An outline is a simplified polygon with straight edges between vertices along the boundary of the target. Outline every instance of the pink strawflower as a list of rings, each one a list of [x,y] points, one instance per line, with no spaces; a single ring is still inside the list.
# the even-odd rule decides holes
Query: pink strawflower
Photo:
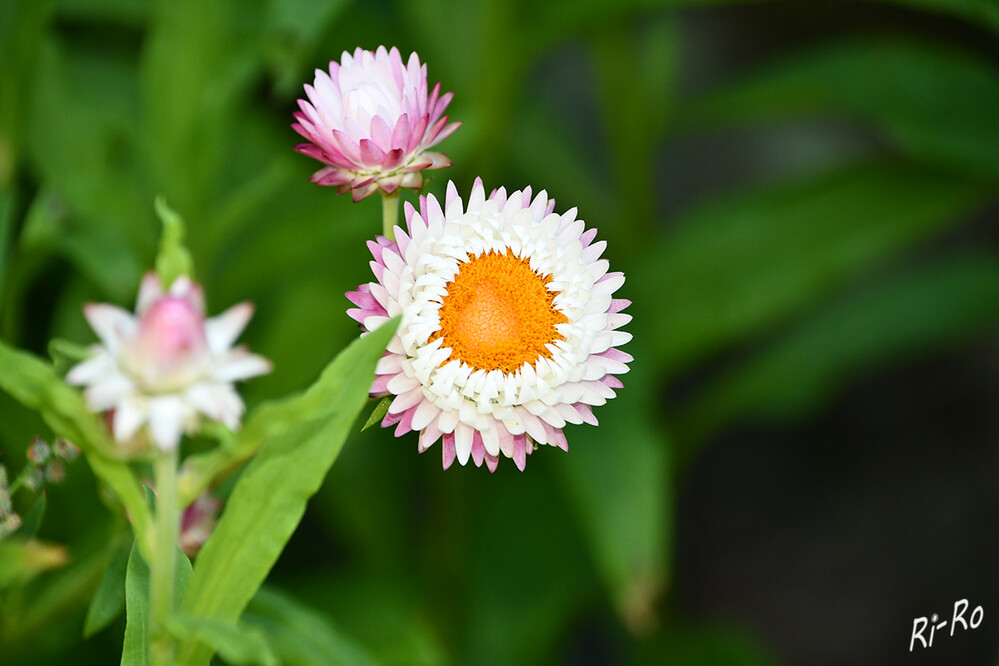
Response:
[[[231,347],[254,313],[250,303],[237,304],[217,317],[205,319],[203,293],[200,287],[185,276],[178,278],[165,293],[156,275],[150,272],[142,279],[135,315],[110,304],[88,304],[84,309],[85,316],[101,342],[91,347],[92,357],[72,368],[66,379],[71,384],[87,386],[84,396],[89,408],[96,412],[111,412],[111,428],[116,441],[132,444],[137,434],[146,433],[156,446],[166,451],[175,448],[184,432],[194,432],[201,414],[232,429],[239,428],[244,406],[232,383],[269,372],[272,366],[266,359],[249,353],[245,347]]]
[[[343,52],[340,64],[331,60],[328,73],[317,69],[314,85],[304,85],[309,101],[298,100],[301,111],[294,114],[297,122],[291,126],[310,143],[298,144],[295,149],[328,165],[313,174],[311,180],[321,185],[336,185],[340,194],[350,192],[356,202],[379,190],[389,195],[401,187],[419,189],[423,183],[422,170],[446,167],[452,163],[443,153],[427,151],[455,131],[460,123],[446,124],[449,117],[442,115],[454,93],[441,94],[439,81],[428,96],[427,68],[413,52],[405,65],[397,48],[380,46],[373,52],[357,48],[353,55]]]
[[[406,229],[395,228],[396,242],[383,238],[369,243],[375,280],[346,295],[357,307],[347,311],[368,332],[400,313],[402,322],[377,367],[372,396],[394,396],[382,426],[396,425],[396,436],[419,430],[419,452],[442,440],[443,467],[472,460],[495,471],[500,454],[512,459],[522,471],[535,445],[548,444],[568,450],[563,428],[568,423],[597,423],[591,408],[608,401],[622,385],[615,375],[626,373],[632,357],[617,348],[631,340],[631,334],[618,330],[632,318],[621,312],[630,302],[612,296],[625,281],[622,273],[608,273],[609,261],[600,258],[606,242],[594,242],[596,229],[585,230],[574,209],[559,215],[544,191],[532,199],[530,188],[507,195],[502,187],[487,198],[480,180],[475,181],[466,207],[450,182],[443,208],[434,196],[420,198],[420,211],[406,204]]]

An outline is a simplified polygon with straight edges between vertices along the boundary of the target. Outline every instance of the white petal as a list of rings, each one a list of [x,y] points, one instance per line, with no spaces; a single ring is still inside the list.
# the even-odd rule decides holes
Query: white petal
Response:
[[[115,407],[120,400],[134,392],[135,388],[131,380],[123,374],[116,372],[89,386],[84,393],[88,407],[94,412],[102,412]]]
[[[136,311],[140,315],[156,300],[164,295],[159,278],[155,272],[150,271],[144,275],[141,282],[137,300]]]
[[[123,340],[130,338],[136,329],[136,321],[130,313],[116,306],[105,304],[89,304],[84,307],[84,315],[103,344],[107,347],[111,354],[116,355]]]
[[[411,425],[413,430],[422,430],[435,420],[441,411],[429,400],[425,400],[418,405],[414,414]]]
[[[211,419],[222,423],[232,430],[238,430],[244,407],[242,400],[230,384],[211,384],[203,383],[190,388],[185,394],[186,401],[201,413]]]
[[[185,429],[186,422],[190,420],[191,410],[178,396],[165,396],[151,399],[149,403],[149,431],[154,442],[161,450],[168,451],[175,449],[179,443],[182,433]]]
[[[465,465],[468,461],[471,451],[474,435],[474,429],[463,423],[458,423],[454,431],[454,440],[456,456],[461,465]]]
[[[223,354],[229,349],[245,328],[254,313],[254,306],[245,301],[230,308],[221,314],[205,321],[205,331],[209,348],[215,356]]]
[[[95,353],[92,357],[74,366],[66,376],[66,382],[72,385],[84,385],[93,383],[116,370],[116,361],[103,347],[95,346],[90,349]]]
[[[261,356],[250,354],[242,350],[235,350],[212,374],[212,378],[217,382],[233,382],[269,373],[273,368],[271,362]]]
[[[114,413],[113,428],[114,439],[120,442],[128,442],[142,426],[146,421],[148,405],[142,396],[130,396],[119,403]]]

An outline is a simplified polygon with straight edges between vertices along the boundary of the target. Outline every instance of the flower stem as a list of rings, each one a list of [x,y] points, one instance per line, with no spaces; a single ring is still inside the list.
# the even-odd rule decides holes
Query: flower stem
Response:
[[[156,507],[153,547],[150,562],[150,613],[149,617],[150,663],[154,666],[167,666],[173,663],[174,640],[165,627],[166,619],[173,611],[173,605],[179,520],[177,497],[177,476],[178,454],[176,450],[159,455],[155,463]]]
[[[395,240],[394,232],[394,228],[398,220],[398,211],[400,196],[400,191],[397,189],[395,193],[383,195],[382,199],[383,207],[383,235],[390,240]]]

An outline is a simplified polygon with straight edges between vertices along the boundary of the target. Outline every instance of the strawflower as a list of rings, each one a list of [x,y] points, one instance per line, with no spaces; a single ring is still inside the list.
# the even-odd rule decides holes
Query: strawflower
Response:
[[[372,265],[376,280],[346,295],[357,307],[347,311],[367,331],[400,313],[403,320],[377,367],[372,396],[394,396],[382,427],[396,426],[396,436],[418,430],[420,453],[441,439],[443,464],[447,469],[455,459],[495,469],[501,455],[512,459],[522,471],[536,443],[567,448],[564,425],[597,422],[591,408],[605,403],[622,385],[615,375],[627,372],[631,356],[617,348],[631,340],[631,335],[618,329],[631,319],[621,312],[630,302],[612,296],[624,282],[624,274],[608,272],[609,262],[600,258],[606,242],[594,242],[596,229],[585,230],[574,209],[559,215],[544,191],[532,199],[530,188],[507,195],[502,187],[487,198],[481,181],[476,180],[466,207],[450,182],[443,208],[434,196],[420,198],[420,211],[406,205],[406,229],[395,228],[397,242],[382,238],[368,244],[375,259]]]
[[[353,55],[345,51],[339,63],[331,60],[328,73],[317,69],[313,85],[305,85],[308,101],[301,99],[293,128],[309,142],[294,147],[298,151],[328,165],[313,174],[311,180],[321,185],[337,186],[339,193],[351,192],[354,201],[359,201],[379,190],[390,195],[401,187],[419,189],[423,183],[422,170],[451,166],[445,154],[428,150],[451,134],[461,123],[448,123],[444,112],[454,93],[441,94],[439,81],[428,95],[427,68],[413,52],[404,65],[398,49],[380,46],[373,52],[357,48]]]
[[[131,446],[145,441],[145,434],[159,450],[175,449],[183,433],[196,431],[201,414],[234,430],[239,427],[244,405],[232,382],[268,373],[272,366],[266,359],[249,353],[245,347],[231,347],[253,314],[252,304],[242,302],[213,318],[205,319],[203,291],[185,275],[177,278],[165,293],[155,273],[147,273],[141,283],[135,315],[110,304],[87,304],[83,312],[101,342],[91,347],[92,356],[69,371],[67,378],[68,383],[86,386],[84,396],[89,408],[96,412],[114,411],[110,421],[115,440]]]

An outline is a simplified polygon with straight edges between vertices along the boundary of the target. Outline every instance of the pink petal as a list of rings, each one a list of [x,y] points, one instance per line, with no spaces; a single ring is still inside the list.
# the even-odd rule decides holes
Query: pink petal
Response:
[[[443,435],[442,444],[442,455],[443,469],[448,469],[454,461],[456,456],[453,433],[447,433]]]
[[[516,465],[520,471],[524,471],[526,464],[526,449],[527,435],[520,435],[514,436],[513,459]]]

